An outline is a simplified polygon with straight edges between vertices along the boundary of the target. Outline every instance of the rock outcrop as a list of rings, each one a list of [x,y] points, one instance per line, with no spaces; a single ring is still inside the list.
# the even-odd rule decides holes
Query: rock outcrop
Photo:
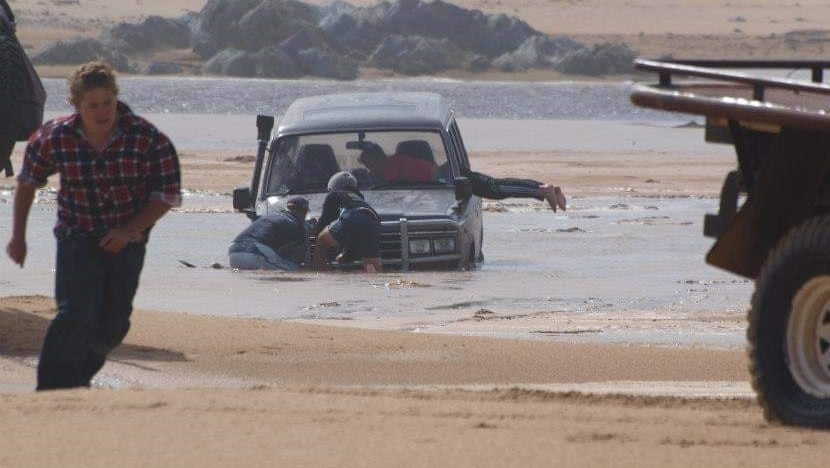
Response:
[[[67,41],[56,41],[31,57],[32,64],[74,65],[96,60],[109,62],[117,71],[131,73],[136,71],[134,66],[130,64],[126,56],[119,52],[110,48],[96,39],[78,37]]]
[[[201,11],[173,19],[151,16],[139,24],[122,23],[101,34],[98,39],[81,39],[53,44],[33,57],[39,63],[80,63],[94,59],[111,61],[120,71],[133,71],[137,68],[129,62],[163,50],[190,48],[205,62],[204,69],[207,73],[244,77],[290,78],[308,76],[353,80],[358,76],[360,67],[369,66],[410,75],[432,74],[455,68],[478,72],[494,69],[511,72],[533,69],[552,69],[568,74],[598,75],[629,72],[636,53],[623,44],[600,44],[589,48],[565,37],[550,37],[535,30],[522,20],[501,14],[485,14],[478,10],[467,10],[441,0],[410,0],[382,1],[370,7],[357,7],[342,1],[319,7],[293,0],[209,0]],[[143,68],[145,72],[155,74],[178,73],[171,62],[152,62]]]

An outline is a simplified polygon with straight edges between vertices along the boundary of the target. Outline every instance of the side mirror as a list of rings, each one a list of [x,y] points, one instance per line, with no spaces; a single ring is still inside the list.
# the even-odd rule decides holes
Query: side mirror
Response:
[[[248,210],[252,208],[252,197],[250,187],[245,186],[234,188],[233,193],[233,208],[240,211]]]
[[[461,201],[469,199],[473,194],[472,185],[470,181],[467,177],[455,177],[454,180],[455,192],[455,196],[456,200]]]

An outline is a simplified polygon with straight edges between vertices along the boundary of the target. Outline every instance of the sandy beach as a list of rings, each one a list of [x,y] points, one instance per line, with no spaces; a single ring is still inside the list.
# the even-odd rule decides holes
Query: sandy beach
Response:
[[[753,398],[743,346],[724,346],[693,338],[697,332],[741,335],[748,292],[742,284],[728,312],[703,304],[670,321],[661,311],[625,310],[615,313],[509,315],[510,308],[494,312],[474,307],[445,312],[450,323],[414,334],[399,313],[411,309],[417,318],[418,297],[402,303],[374,296],[396,310],[387,320],[382,309],[359,321],[220,317],[184,306],[160,312],[138,307],[129,337],[96,379],[94,389],[34,394],[34,365],[54,304],[49,295],[49,257],[37,261],[28,270],[42,271],[43,295],[0,297],[0,419],[4,434],[0,466],[39,466],[60,461],[69,466],[228,466],[428,466],[550,466],[553,459],[560,466],[698,466],[702,464],[780,466],[798,458],[809,465],[821,459],[827,434],[767,424]],[[630,197],[713,199],[734,158],[729,147],[703,145],[701,129],[583,122],[513,123],[539,135],[545,126],[560,136],[574,126],[605,132],[602,139],[521,139],[498,143],[487,140],[493,121],[463,121],[474,167],[499,175],[524,175],[558,182],[568,189],[572,207],[604,196],[624,202]],[[230,137],[238,116],[217,119],[231,148],[202,150],[192,145],[202,127],[173,116],[155,116],[164,130],[179,137],[186,189],[228,194],[229,187],[247,182],[250,150]],[[272,276],[284,305],[306,301],[327,308],[326,299],[345,287],[359,291],[376,283],[360,274],[342,280],[330,276],[282,278],[297,282],[293,288],[280,288],[280,278]],[[402,290],[398,300],[419,291],[438,296],[443,282],[460,278],[389,274],[378,283]],[[575,297],[597,295],[593,287],[566,273],[562,279]],[[650,339],[625,341],[626,333],[654,336],[676,333],[691,340],[679,345]],[[169,293],[147,272],[142,295],[161,298]],[[643,150],[618,149],[621,133],[634,140]],[[237,292],[237,316],[255,298]],[[619,329],[623,341],[601,341]],[[1,285],[20,290],[11,275]],[[524,329],[537,339],[515,339]],[[239,291],[244,278],[236,278],[230,290]],[[533,330],[551,330],[551,340]],[[2,274],[17,275],[6,263]],[[192,286],[199,279],[179,277]],[[563,253],[564,262],[580,262]],[[550,148],[522,151],[522,146]]]
[[[51,221],[55,214],[49,201],[38,204],[30,241],[30,262],[20,271],[3,255],[0,266],[0,467],[111,466],[517,467],[818,466],[824,462],[829,433],[766,423],[751,388],[742,336],[752,283],[703,265],[702,211],[688,212],[707,203],[715,207],[723,176],[736,165],[732,147],[704,144],[702,128],[619,122],[461,120],[474,169],[493,175],[527,177],[560,184],[569,196],[571,211],[553,215],[538,201],[487,202],[485,218],[491,248],[487,266],[478,272],[410,275],[387,273],[374,279],[361,274],[239,275],[209,268],[209,253],[194,270],[175,265],[176,245],[164,245],[167,231],[187,226],[188,216],[235,216],[229,226],[199,226],[198,241],[215,249],[221,262],[228,233],[245,224],[241,215],[231,215],[229,195],[233,187],[249,183],[252,152],[250,116],[148,115],[178,145],[189,202],[158,225],[149,249],[157,254],[142,280],[130,333],[88,390],[34,393],[37,357],[49,320],[54,316]],[[823,51],[828,5],[817,1],[753,3],[697,0],[670,5],[644,1],[460,0],[459,6],[519,16],[541,31],[589,43],[620,39],[648,56],[704,57],[777,58],[818,58]],[[18,36],[30,51],[56,39],[95,34],[103,27],[152,15],[174,16],[201,9],[206,0],[68,1],[10,0],[19,18]],[[638,241],[637,262],[595,266],[596,259],[626,249],[630,240]],[[538,254],[551,258],[536,271],[521,271],[533,241],[544,243]],[[13,181],[0,178],[0,219],[9,219]],[[516,212],[540,225],[507,229]],[[662,288],[653,308],[647,286],[660,282]],[[65,68],[42,68],[43,76],[65,76]],[[550,73],[508,79],[556,79]],[[0,223],[0,238],[5,246],[10,227]],[[694,270],[664,273],[673,263]],[[19,167],[23,144],[18,144],[12,160]],[[608,207],[631,210],[626,217]],[[476,79],[505,79],[497,74]]]
[[[758,408],[747,395],[745,357],[741,351],[629,346],[577,345],[348,329],[259,320],[225,319],[146,311],[136,311],[133,330],[104,372],[125,382],[121,390],[80,390],[35,394],[8,386],[32,384],[31,360],[54,308],[47,297],[18,297],[0,299],[0,322],[4,331],[0,372],[7,389],[0,395],[3,435],[1,460],[4,466],[42,466],[59,462],[66,466],[270,466],[551,466],[699,466],[706,463],[722,466],[786,466],[795,460],[812,467],[822,456],[830,437],[826,434],[765,424]],[[135,386],[122,376],[143,374],[142,385]]]

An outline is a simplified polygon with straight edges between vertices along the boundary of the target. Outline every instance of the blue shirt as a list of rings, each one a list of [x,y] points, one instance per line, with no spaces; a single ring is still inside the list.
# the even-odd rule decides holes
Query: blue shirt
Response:
[[[234,243],[247,242],[258,242],[266,245],[283,257],[287,251],[303,250],[296,247],[305,247],[308,241],[304,222],[288,211],[281,211],[260,217],[244,230],[234,239]],[[290,258],[290,260],[299,261],[304,259]],[[287,257],[296,257],[295,253]]]
[[[380,219],[375,211],[364,199],[362,193],[355,189],[350,190],[336,190],[329,193],[324,201],[322,212],[319,220],[317,224],[317,229],[318,233],[338,218],[343,211],[361,208],[367,209],[373,213],[376,218]]]

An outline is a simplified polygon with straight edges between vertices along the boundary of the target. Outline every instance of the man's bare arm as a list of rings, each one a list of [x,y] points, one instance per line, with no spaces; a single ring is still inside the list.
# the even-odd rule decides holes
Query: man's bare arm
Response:
[[[22,268],[24,264],[27,252],[26,233],[28,218],[34,199],[37,187],[31,183],[23,182],[19,182],[15,191],[13,215],[13,223],[12,236],[7,246],[6,251],[9,257]]]

